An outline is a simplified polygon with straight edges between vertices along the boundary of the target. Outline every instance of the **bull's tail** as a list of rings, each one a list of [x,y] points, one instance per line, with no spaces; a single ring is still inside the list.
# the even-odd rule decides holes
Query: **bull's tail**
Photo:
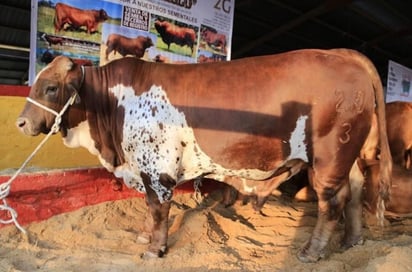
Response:
[[[374,90],[376,103],[375,108],[375,112],[377,117],[378,129],[380,152],[380,157],[379,162],[380,166],[379,181],[379,191],[376,214],[379,222],[382,226],[383,222],[385,209],[385,201],[389,201],[392,175],[392,159],[387,135],[387,131],[385,111],[385,103],[383,87],[380,77],[373,63],[366,57],[358,53],[357,57],[367,69],[371,77]]]
[[[379,193],[377,205],[377,214],[380,224],[383,225],[383,220],[385,208],[384,202],[389,200],[390,194],[392,174],[392,159],[387,135],[387,131],[385,110],[385,106],[384,93],[382,83],[377,71],[375,67],[370,63],[371,69],[371,74],[373,82],[376,100],[376,106],[375,111],[377,115],[378,121],[379,138],[380,152],[380,168]]]

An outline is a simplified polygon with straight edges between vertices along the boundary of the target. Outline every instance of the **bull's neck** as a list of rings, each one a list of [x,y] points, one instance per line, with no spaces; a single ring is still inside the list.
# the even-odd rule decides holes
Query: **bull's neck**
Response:
[[[119,75],[111,73],[107,66],[101,67],[85,67],[84,72],[84,81],[79,91],[79,96],[81,100],[79,111],[79,120],[83,120],[87,121],[90,136],[101,158],[111,165],[116,166],[123,162],[123,154],[120,145],[122,137],[121,132],[124,111],[118,108],[117,103],[117,99],[110,93],[109,88],[113,86],[109,84],[114,81],[112,77],[119,77]]]
[[[86,116],[84,113],[84,105],[83,100],[81,96],[85,78],[85,69],[83,66],[79,66],[79,71],[77,72],[80,79],[79,82],[73,91],[77,92],[77,96],[75,99],[76,102],[67,109],[67,115],[63,117],[63,124],[61,128],[61,133],[63,137],[67,137],[67,131],[77,126],[82,122],[86,120]]]

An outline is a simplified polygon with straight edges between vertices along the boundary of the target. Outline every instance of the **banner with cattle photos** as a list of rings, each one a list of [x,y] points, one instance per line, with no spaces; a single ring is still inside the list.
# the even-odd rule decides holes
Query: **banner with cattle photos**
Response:
[[[386,91],[386,101],[387,103],[395,101],[399,101],[412,102],[412,92],[411,87],[412,73],[412,69],[409,68],[390,60],[388,67],[388,71]]]
[[[235,0],[97,0],[93,1],[77,0],[32,0],[30,73],[29,80],[31,85],[37,73],[58,55],[65,55],[71,57],[78,64],[100,66],[115,59],[125,57],[136,57],[147,61],[173,63],[177,64],[203,62],[225,61],[230,60],[231,50],[231,41]]]

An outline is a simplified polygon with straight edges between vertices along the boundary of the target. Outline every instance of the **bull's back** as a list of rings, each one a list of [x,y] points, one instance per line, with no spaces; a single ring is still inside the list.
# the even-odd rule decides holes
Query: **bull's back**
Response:
[[[341,99],[351,98],[353,92],[360,96],[353,87],[360,86],[364,89],[370,89],[371,85],[367,72],[355,62],[337,55],[329,55],[327,51],[311,50],[309,51],[299,51],[277,55],[245,59],[228,62],[210,63],[199,65],[185,65],[173,66],[165,64],[161,64],[151,67],[149,75],[145,72],[148,79],[143,80],[143,84],[139,87],[141,92],[147,90],[152,83],[167,87],[167,93],[174,104],[180,104],[197,107],[207,107],[223,109],[240,109],[244,111],[249,111],[272,114],[277,110],[280,115],[282,110],[279,105],[295,101],[300,103],[311,104],[320,100],[325,101],[332,100],[335,107]],[[374,92],[369,91],[369,96]],[[342,98],[343,92],[346,96]]]
[[[82,26],[86,21],[94,19],[97,15],[96,16],[96,11],[92,10],[84,10],[62,3],[57,3],[55,9],[55,16],[58,22],[56,23],[60,23],[67,22],[73,24],[77,26]]]
[[[73,16],[71,15],[75,16],[77,12],[82,11],[79,9],[63,3],[57,3],[55,7],[56,15],[56,16],[62,18],[60,17]]]

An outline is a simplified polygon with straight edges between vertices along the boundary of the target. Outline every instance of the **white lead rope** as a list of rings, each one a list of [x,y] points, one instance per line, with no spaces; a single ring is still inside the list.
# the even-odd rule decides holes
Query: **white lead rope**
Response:
[[[27,234],[24,228],[18,223],[17,218],[18,216],[16,211],[7,204],[6,197],[9,195],[10,191],[11,184],[17,176],[40,149],[44,145],[51,135],[56,133],[59,131],[62,118],[62,115],[65,113],[69,106],[73,104],[76,100],[77,92],[74,92],[62,109],[59,113],[28,97],[27,96],[27,101],[55,115],[56,116],[55,121],[50,131],[26,160],[22,165],[16,172],[7,182],[0,184],[0,198],[3,202],[3,204],[0,204],[0,210],[7,211],[9,212],[11,218],[7,220],[0,219],[0,224],[5,224],[14,223],[16,226],[22,233]]]

